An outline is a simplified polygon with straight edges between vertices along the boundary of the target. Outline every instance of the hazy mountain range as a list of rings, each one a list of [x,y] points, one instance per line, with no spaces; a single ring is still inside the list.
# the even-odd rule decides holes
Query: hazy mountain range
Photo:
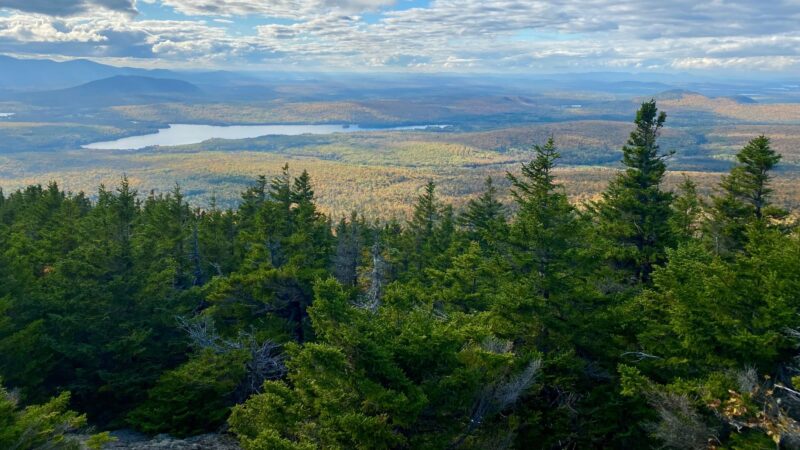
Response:
[[[38,59],[20,59],[0,55],[0,99],[55,105],[57,99],[76,100],[89,105],[106,104],[110,96],[130,88],[133,95],[120,96],[120,104],[150,100],[151,95],[189,101],[193,93],[203,90],[205,100],[220,101],[275,97],[290,97],[300,100],[386,97],[400,98],[424,95],[524,94],[559,91],[607,93],[616,96],[646,96],[677,89],[691,91],[714,97],[742,96],[760,101],[800,101],[800,81],[719,80],[687,74],[669,74],[613,72],[573,73],[541,75],[480,75],[371,73],[367,74],[356,73],[189,71],[119,67],[101,64],[87,60],[57,61]],[[28,96],[20,93],[57,91],[51,94]],[[81,85],[108,78],[105,83],[77,88]],[[175,83],[175,79],[192,84],[198,89]],[[272,90],[276,85],[284,86],[278,95]],[[158,82],[165,79],[174,81]]]
[[[199,87],[186,81],[168,78],[158,78],[130,75],[116,75],[111,77],[93,81],[69,88],[47,91],[28,92],[15,95],[15,99],[37,106],[61,106],[65,105],[100,106],[168,102],[166,101],[191,101],[199,98],[204,93]]]

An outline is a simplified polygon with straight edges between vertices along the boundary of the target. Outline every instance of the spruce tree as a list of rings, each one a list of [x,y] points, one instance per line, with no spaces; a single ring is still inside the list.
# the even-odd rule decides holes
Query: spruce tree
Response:
[[[421,274],[424,267],[429,267],[433,259],[440,254],[441,249],[437,244],[437,230],[441,227],[445,211],[435,194],[436,185],[430,180],[424,187],[423,193],[419,195],[413,213],[412,218],[408,225],[408,235],[411,241],[407,257],[412,266]]]
[[[712,217],[709,224],[712,246],[717,253],[726,254],[742,249],[747,241],[747,226],[753,224],[766,227],[771,220],[781,218],[785,212],[771,204],[770,172],[782,157],[771,148],[769,138],[762,135],[751,140],[737,155],[738,165],[731,170],[730,174],[722,178],[720,185],[720,193],[712,199],[713,204]]]
[[[477,198],[469,201],[464,212],[459,217],[459,224],[467,229],[470,239],[478,242],[483,246],[491,245],[504,238],[507,232],[507,226],[504,207],[497,198],[497,190],[491,176],[485,179],[484,192]]]
[[[697,192],[697,185],[689,178],[685,176],[682,182],[678,187],[678,195],[675,197],[672,205],[673,213],[670,219],[670,226],[675,237],[678,241],[685,242],[697,237],[699,230],[699,223],[703,210],[703,203]]]
[[[281,174],[273,178],[270,183],[270,187],[268,191],[270,199],[283,204],[288,209],[290,206],[293,199],[292,188],[292,180],[289,172],[289,168],[288,164],[285,164],[282,169]]]
[[[332,263],[332,272],[334,276],[342,285],[351,287],[356,285],[358,281],[359,268],[361,264],[363,247],[364,247],[363,236],[363,230],[365,227],[363,220],[359,220],[357,214],[353,212],[349,222],[342,218],[336,228],[336,239],[337,243],[335,252]]]
[[[593,205],[596,215],[598,232],[607,242],[606,255],[613,267],[625,273],[628,281],[648,283],[654,266],[664,261],[666,248],[672,244],[673,239],[669,224],[671,209],[672,194],[661,189],[666,167],[665,161],[671,154],[661,152],[657,140],[666,120],[666,113],[658,111],[655,99],[642,104],[636,115],[636,126],[623,149],[623,163],[627,168],[611,181],[601,200]]]
[[[538,293],[548,299],[554,290],[558,291],[566,283],[571,261],[574,257],[573,251],[577,245],[577,235],[578,225],[576,212],[560,186],[556,184],[553,169],[559,154],[552,136],[544,146],[535,145],[535,158],[528,164],[523,163],[520,177],[509,173],[507,176],[512,185],[512,194],[519,207],[517,218],[511,225],[510,240],[514,249],[514,262],[517,271],[524,275],[532,275]]]
[[[294,179],[293,188],[291,191],[291,197],[294,202],[300,205],[312,202],[315,194],[311,185],[311,181],[310,176],[306,170],[303,170],[300,176]]]
[[[432,236],[435,227],[441,217],[441,208],[435,194],[436,185],[432,180],[425,185],[423,193],[419,195],[413,213],[412,220],[408,227],[423,240]]]

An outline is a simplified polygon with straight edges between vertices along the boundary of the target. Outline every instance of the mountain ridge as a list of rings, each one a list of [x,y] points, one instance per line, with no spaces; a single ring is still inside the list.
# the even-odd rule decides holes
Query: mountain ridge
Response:
[[[23,101],[40,106],[76,106],[80,107],[95,106],[106,106],[162,102],[167,101],[190,101],[198,98],[204,92],[197,86],[184,80],[168,78],[159,78],[136,75],[115,75],[110,77],[92,81],[72,87],[48,91],[31,92],[17,95],[16,100]]]

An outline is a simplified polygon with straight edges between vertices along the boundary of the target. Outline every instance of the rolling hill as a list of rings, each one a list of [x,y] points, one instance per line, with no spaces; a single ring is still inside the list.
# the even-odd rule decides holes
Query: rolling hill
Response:
[[[190,101],[199,97],[204,92],[194,84],[185,81],[174,79],[137,76],[117,75],[66,89],[18,94],[17,100],[40,106],[63,107],[95,107],[137,104],[147,104],[174,101]]]

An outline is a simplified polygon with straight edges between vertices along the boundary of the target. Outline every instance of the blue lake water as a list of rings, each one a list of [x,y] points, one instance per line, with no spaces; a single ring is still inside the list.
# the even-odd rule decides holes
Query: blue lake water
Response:
[[[203,142],[210,139],[239,139],[252,138],[271,135],[289,135],[345,133],[363,131],[373,131],[377,129],[361,128],[356,125],[275,125],[218,126],[189,124],[170,124],[169,128],[161,129],[156,133],[127,137],[111,141],[97,142],[86,145],[82,148],[91,149],[124,150],[140,149],[151,146],[170,146],[194,144]],[[402,127],[382,128],[379,130],[416,130],[428,128],[428,125]],[[430,125],[434,127],[442,127],[437,125]]]

